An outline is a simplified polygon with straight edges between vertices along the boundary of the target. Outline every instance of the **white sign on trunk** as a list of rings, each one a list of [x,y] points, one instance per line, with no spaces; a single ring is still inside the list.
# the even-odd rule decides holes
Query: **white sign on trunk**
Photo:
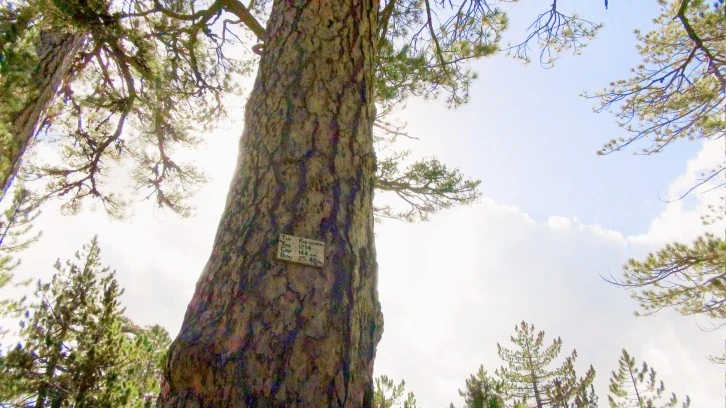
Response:
[[[279,237],[277,259],[287,261],[318,267],[322,267],[324,259],[324,242],[289,235],[281,234]]]

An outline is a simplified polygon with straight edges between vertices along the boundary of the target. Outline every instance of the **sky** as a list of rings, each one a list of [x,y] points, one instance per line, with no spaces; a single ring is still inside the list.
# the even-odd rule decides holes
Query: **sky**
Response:
[[[723,140],[707,144],[681,143],[656,156],[635,156],[629,151],[603,157],[594,154],[608,139],[623,135],[610,114],[592,112],[593,102],[580,97],[581,92],[598,90],[614,79],[623,78],[638,61],[632,29],[646,26],[657,11],[653,2],[611,1],[607,12],[599,1],[579,2],[579,13],[606,24],[600,34],[580,56],[565,56],[550,70],[499,55],[473,64],[480,76],[472,88],[472,102],[453,111],[441,101],[411,100],[398,116],[418,140],[404,141],[417,158],[434,156],[481,181],[482,200],[474,205],[442,211],[427,222],[410,224],[388,219],[376,225],[380,296],[385,320],[384,334],[377,351],[376,373],[404,380],[422,407],[442,407],[462,402],[457,392],[482,363],[490,373],[503,364],[496,355],[497,343],[506,346],[517,322],[525,321],[546,332],[548,341],[560,336],[563,341],[562,358],[574,348],[578,350],[577,367],[581,375],[591,363],[597,371],[596,387],[604,407],[609,373],[616,369],[621,348],[625,348],[639,361],[645,360],[656,369],[670,391],[692,397],[694,407],[724,406],[724,368],[710,363],[706,356],[723,351],[724,331],[705,331],[710,322],[665,311],[650,317],[633,317],[636,304],[625,291],[606,283],[601,276],[620,276],[622,264],[630,257],[640,257],[672,240],[689,241],[705,230],[699,218],[715,194],[695,194],[691,200],[665,202],[665,198],[678,196],[703,170],[723,161]],[[231,115],[193,156],[213,179],[192,199],[197,215],[183,219],[142,202],[133,208],[134,216],[128,221],[112,221],[103,212],[88,210],[76,216],[60,216],[56,202],[46,205],[36,225],[44,232],[40,241],[24,253],[18,278],[50,276],[55,259],[66,259],[98,233],[104,262],[116,270],[128,316],[140,324],[163,324],[174,336],[178,331],[198,277],[208,257],[235,163],[242,114]],[[522,3],[511,17],[511,40],[521,33],[538,9]],[[724,224],[708,227],[722,235]]]

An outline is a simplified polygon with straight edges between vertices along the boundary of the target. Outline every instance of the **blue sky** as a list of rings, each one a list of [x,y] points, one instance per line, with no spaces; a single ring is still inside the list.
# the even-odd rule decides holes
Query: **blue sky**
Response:
[[[685,159],[694,155],[700,146],[696,143],[680,143],[655,156],[634,156],[635,148],[601,158],[594,154],[607,140],[626,135],[609,113],[593,113],[596,100],[587,100],[579,95],[584,91],[598,91],[611,81],[627,77],[630,68],[639,62],[633,29],[650,27],[650,20],[657,12],[654,2],[612,2],[606,11],[601,1],[578,1],[579,5],[588,5],[578,13],[604,23],[604,28],[579,57],[564,55],[552,69],[543,69],[535,62],[525,66],[517,60],[500,56],[479,61],[473,66],[480,76],[473,86],[471,104],[454,110],[445,110],[442,102],[431,101],[410,103],[403,115],[411,134],[426,138],[427,146],[413,145],[420,155],[438,155],[448,163],[459,165],[467,174],[482,180],[482,193],[499,201],[517,205],[538,220],[554,213],[576,217],[587,222],[595,222],[628,233],[643,231],[650,219],[665,207],[660,199],[668,183],[685,169]],[[522,38],[527,25],[545,4],[531,5],[523,2],[512,8],[511,27],[505,39],[514,42]],[[572,2],[559,2],[566,6]]]
[[[610,81],[624,77],[638,60],[632,30],[647,25],[656,12],[655,2],[612,0],[608,11],[599,0],[571,0],[560,4],[578,4],[580,14],[606,23],[598,38],[579,57],[565,56],[549,71],[501,56],[478,62],[474,68],[480,75],[472,90],[472,103],[456,110],[448,110],[443,102],[411,100],[399,116],[419,140],[408,142],[415,157],[436,156],[482,182],[482,201],[472,206],[444,211],[425,223],[409,224],[389,220],[376,225],[380,294],[386,325],[376,362],[376,373],[405,379],[422,407],[441,407],[460,402],[457,390],[482,363],[492,372],[501,364],[496,355],[496,342],[506,343],[516,324],[523,319],[546,331],[549,338],[563,337],[563,353],[578,348],[580,373],[591,363],[598,372],[596,385],[605,406],[608,374],[616,368],[621,347],[627,348],[639,361],[644,359],[657,369],[671,392],[691,395],[697,408],[723,405],[723,369],[708,362],[706,356],[723,350],[723,332],[702,332],[707,322],[667,311],[649,319],[632,316],[635,305],[626,292],[604,283],[599,275],[616,274],[628,257],[640,256],[672,240],[690,240],[703,231],[698,218],[714,195],[698,195],[690,202],[663,203],[659,199],[691,185],[699,170],[723,161],[723,141],[704,146],[699,143],[679,143],[658,156],[633,156],[631,151],[600,158],[594,154],[605,141],[622,134],[610,115],[592,113],[593,103],[578,96],[582,91],[600,89]],[[117,270],[129,316],[141,324],[161,323],[176,335],[200,272],[207,259],[235,163],[242,114],[232,114],[208,140],[206,146],[190,153],[213,179],[193,200],[198,210],[195,218],[181,219],[143,203],[134,207],[135,217],[127,222],[110,221],[102,212],[86,211],[75,217],[60,217],[55,204],[48,205],[38,223],[45,236],[25,254],[19,276],[48,276],[55,258],[65,259],[97,233],[105,262]],[[511,36],[518,37],[535,12],[551,3],[519,2],[513,10]],[[710,229],[723,234],[723,225],[714,225]]]

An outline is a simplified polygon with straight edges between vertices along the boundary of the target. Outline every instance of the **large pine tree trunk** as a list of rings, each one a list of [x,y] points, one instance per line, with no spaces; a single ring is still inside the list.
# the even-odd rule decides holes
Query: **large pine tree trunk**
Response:
[[[275,0],[268,26],[268,35],[255,84],[247,105],[238,163],[210,257],[199,280],[179,334],[172,344],[158,407],[370,407],[375,349],[382,333],[382,317],[377,296],[377,269],[373,231],[372,202],[375,161],[372,140],[373,103],[372,84],[375,22],[378,5],[377,0]],[[325,242],[324,267],[318,268],[276,260],[279,234],[288,234]]]
[[[44,31],[39,34],[39,40],[36,47],[39,64],[31,79],[29,86],[27,98],[18,114],[14,117],[11,129],[12,141],[0,148],[0,200],[11,184],[20,167],[23,154],[32,141],[49,104],[57,92],[69,70],[76,54],[83,42],[84,36],[78,33],[69,34],[61,30]]]

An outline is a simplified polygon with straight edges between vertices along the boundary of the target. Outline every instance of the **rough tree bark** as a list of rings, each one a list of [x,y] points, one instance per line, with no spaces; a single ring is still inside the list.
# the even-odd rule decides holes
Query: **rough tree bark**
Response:
[[[38,67],[32,77],[27,98],[22,108],[13,120],[11,130],[12,142],[0,150],[0,158],[2,162],[0,176],[0,199],[2,199],[10,186],[21,165],[23,154],[34,138],[43,117],[49,104],[56,94],[69,70],[74,59],[83,42],[84,36],[79,33],[70,34],[61,30],[41,31],[37,45]]]
[[[372,374],[375,349],[382,333],[382,318],[377,292],[377,269],[373,230],[372,201],[376,163],[372,142],[374,37],[378,5],[377,0],[325,0],[313,1],[275,0],[267,29],[267,39],[253,90],[247,105],[238,161],[212,251],[189,304],[181,331],[171,347],[158,407],[370,407],[372,396]],[[278,235],[289,234],[326,242],[323,268],[310,267],[276,260]]]

